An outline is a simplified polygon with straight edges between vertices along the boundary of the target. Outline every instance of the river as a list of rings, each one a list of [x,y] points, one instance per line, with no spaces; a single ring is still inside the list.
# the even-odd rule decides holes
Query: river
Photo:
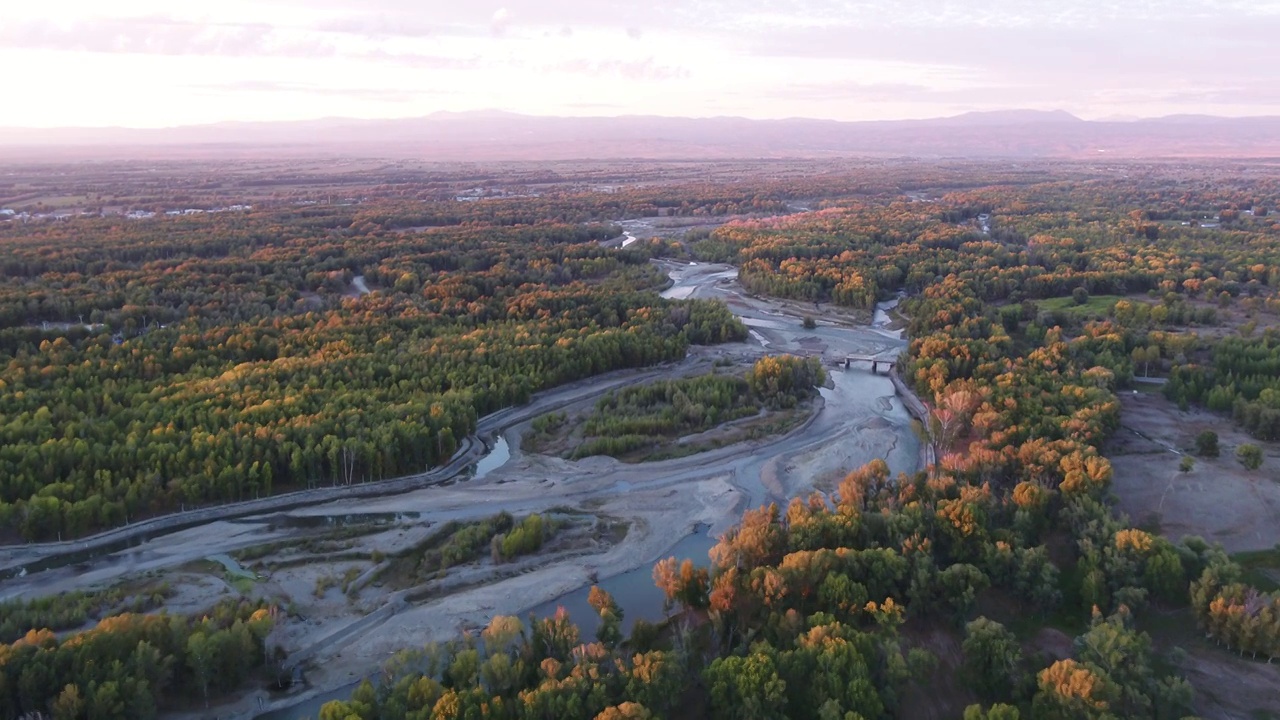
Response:
[[[804,310],[818,318],[818,328],[803,328],[796,306],[750,296],[738,286],[736,268],[727,265],[662,263],[674,281],[663,297],[722,299],[752,331],[749,342],[697,349],[701,353],[748,362],[767,353],[787,352],[821,358],[829,373],[828,387],[821,389],[822,405],[807,424],[784,437],[764,440],[675,460],[636,466],[611,464],[591,491],[580,480],[565,483],[582,497],[585,492],[612,498],[632,496],[646,489],[695,487],[716,477],[727,477],[741,499],[710,528],[705,523],[665,541],[619,571],[601,572],[597,584],[610,593],[623,609],[625,632],[639,619],[657,621],[663,619],[663,595],[652,582],[652,565],[668,555],[704,564],[718,533],[734,521],[744,509],[808,494],[816,487],[831,489],[845,473],[873,459],[883,458],[894,472],[912,472],[918,468],[920,447],[907,410],[889,378],[863,369],[843,370],[842,358],[854,355],[894,361],[907,345],[898,332],[886,329],[895,300],[879,304],[872,326],[856,326],[832,313]],[[593,637],[598,621],[586,601],[591,581],[587,579],[551,597],[524,604],[510,593],[482,595],[475,603],[494,604],[480,618],[498,614],[549,616],[562,606],[581,627],[583,638]],[[413,644],[403,631],[437,616],[424,607],[396,615],[407,624],[376,629],[387,636],[382,644],[371,643],[373,657],[400,640],[400,647]],[[512,452],[503,437],[474,469],[477,479],[496,472],[508,473]],[[470,512],[490,512],[516,501],[498,495]],[[274,713],[262,719],[296,718],[301,706],[283,714]],[[433,514],[442,519],[460,512],[439,508]],[[583,558],[583,565],[607,568],[594,558]],[[314,700],[304,707],[319,709]],[[510,598],[504,608],[501,597]]]
[[[860,325],[837,308],[818,308],[750,296],[737,283],[737,269],[727,265],[661,262],[674,281],[663,297],[720,299],[751,329],[748,342],[693,348],[687,360],[653,368],[615,372],[539,393],[527,406],[507,409],[481,419],[477,435],[494,439],[484,453],[462,453],[451,468],[431,474],[429,482],[387,482],[374,494],[346,497],[327,492],[259,503],[262,508],[235,518],[202,521],[195,512],[174,527],[26,565],[30,576],[5,578],[1,595],[39,596],[112,584],[138,572],[160,572],[179,589],[189,579],[176,570],[194,560],[213,557],[233,572],[244,572],[230,555],[238,550],[306,537],[350,523],[376,527],[377,533],[352,535],[353,550],[393,550],[385,544],[449,520],[471,520],[505,510],[518,515],[570,507],[584,508],[632,526],[624,540],[597,552],[487,581],[423,603],[407,603],[374,586],[353,607],[343,600],[299,627],[291,650],[316,658],[309,679],[319,692],[319,699],[272,712],[263,718],[292,718],[318,712],[318,701],[347,695],[352,679],[373,674],[391,651],[455,636],[458,628],[482,626],[494,615],[551,614],[562,604],[590,638],[597,622],[584,600],[593,575],[621,604],[628,629],[636,619],[661,620],[663,599],[650,578],[654,562],[669,555],[705,563],[708,548],[747,508],[833,488],[845,473],[875,458],[884,458],[894,472],[916,470],[920,449],[907,412],[888,377],[862,369],[842,370],[842,360],[852,354],[891,362],[905,349],[906,341],[885,327],[890,303],[881,304],[874,326]],[[611,388],[710,369],[714,361],[727,359],[741,367],[775,351],[820,358],[831,376],[818,409],[806,423],[787,434],[661,462],[629,465],[598,457],[576,462],[521,454],[517,429],[536,416],[575,403],[590,403]],[[217,715],[252,719],[269,694],[255,689]],[[288,569],[263,573],[255,581],[275,588],[288,581]],[[397,608],[372,624],[365,615],[394,600]],[[292,594],[307,606],[314,579]],[[817,328],[803,328],[803,315],[815,316]],[[319,556],[310,561],[322,572],[327,558]]]

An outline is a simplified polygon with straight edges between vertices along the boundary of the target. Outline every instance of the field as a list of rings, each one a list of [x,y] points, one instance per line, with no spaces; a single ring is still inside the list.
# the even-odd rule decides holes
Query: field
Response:
[[[1042,311],[1053,312],[1064,312],[1078,320],[1087,319],[1099,319],[1107,317],[1115,303],[1124,298],[1116,295],[1104,295],[1096,296],[1090,295],[1083,304],[1070,297],[1052,298],[1036,301]]]

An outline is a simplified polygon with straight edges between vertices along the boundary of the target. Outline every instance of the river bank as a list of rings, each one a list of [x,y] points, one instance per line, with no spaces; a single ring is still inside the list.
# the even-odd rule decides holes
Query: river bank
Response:
[[[813,307],[753,296],[742,289],[731,266],[660,261],[673,280],[664,296],[722,299],[753,332],[749,342],[693,348],[685,360],[659,367],[609,374],[540,393],[527,405],[483,417],[467,454],[450,463],[452,472],[422,476],[301,497],[264,499],[290,505],[210,509],[228,514],[161,534],[138,533],[135,544],[89,557],[64,557],[68,564],[7,582],[5,592],[30,597],[106,585],[141,574],[164,578],[188,604],[208,595],[210,583],[223,586],[222,595],[236,592],[223,564],[202,562],[214,554],[235,558],[255,575],[249,594],[292,608],[271,639],[306,668],[306,686],[285,695],[255,688],[212,710],[185,717],[291,717],[289,708],[309,697],[323,696],[373,673],[397,650],[456,637],[460,631],[482,627],[494,616],[553,612],[557,604],[569,604],[590,633],[592,618],[580,618],[579,595],[597,579],[616,591],[631,617],[657,617],[662,611],[648,576],[653,562],[670,554],[700,555],[750,507],[830,488],[847,472],[875,458],[884,458],[895,473],[919,468],[921,448],[912,427],[912,410],[891,377],[840,367],[849,354],[895,360],[906,345],[899,332],[869,326],[866,314],[832,306]],[[573,461],[522,452],[520,440],[533,418],[629,384],[706,372],[718,363],[746,367],[765,354],[785,353],[821,358],[831,377],[809,417],[791,432],[666,461],[629,465],[602,456]],[[597,529],[576,544],[501,566],[482,558],[420,588],[397,589],[376,578],[379,558],[409,551],[449,522],[472,522],[505,511],[517,517],[531,513],[556,514]],[[63,547],[12,548],[5,562],[55,557]],[[326,588],[343,576],[362,578],[344,591]],[[803,315],[815,316],[817,328],[803,328]],[[620,536],[606,529],[626,528]]]

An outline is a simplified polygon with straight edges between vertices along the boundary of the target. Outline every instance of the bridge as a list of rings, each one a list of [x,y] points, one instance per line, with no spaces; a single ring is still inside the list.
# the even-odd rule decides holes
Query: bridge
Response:
[[[890,372],[896,365],[896,360],[887,360],[873,356],[853,355],[847,355],[843,362],[845,369],[851,369],[855,363],[868,363],[873,374],[879,374],[879,368],[883,366],[886,372]]]

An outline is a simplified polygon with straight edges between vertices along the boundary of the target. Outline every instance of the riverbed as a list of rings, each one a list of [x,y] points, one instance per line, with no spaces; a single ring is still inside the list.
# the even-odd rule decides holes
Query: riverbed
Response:
[[[33,596],[108,584],[138,572],[166,573],[180,589],[189,562],[215,556],[226,570],[240,571],[231,552],[364,524],[370,531],[350,539],[352,553],[392,553],[422,540],[441,522],[478,519],[504,510],[516,516],[567,509],[630,526],[622,540],[570,558],[548,561],[416,603],[373,583],[348,597],[338,592],[312,597],[317,577],[371,569],[367,560],[315,557],[313,565],[272,572],[256,569],[255,594],[292,597],[306,620],[286,622],[279,637],[291,656],[307,658],[307,696],[326,696],[372,674],[394,651],[456,637],[459,631],[483,627],[495,615],[549,614],[564,605],[590,638],[597,623],[585,601],[588,586],[598,581],[622,606],[627,627],[637,619],[661,620],[663,598],[650,579],[654,562],[669,555],[705,563],[707,551],[747,508],[833,488],[844,474],[875,458],[884,458],[895,473],[916,470],[920,448],[908,413],[889,378],[866,369],[844,369],[844,359],[852,355],[892,362],[907,345],[898,334],[844,309],[760,298],[742,290],[732,265],[659,262],[673,280],[664,297],[721,299],[751,330],[747,342],[693,348],[684,361],[654,368],[613,373],[540,393],[526,406],[504,410],[482,419],[477,434],[485,439],[485,453],[441,483],[380,496],[340,499],[226,521],[210,522],[151,537],[99,557],[77,557],[75,565],[6,582],[9,593]],[[666,461],[631,466],[603,456],[571,461],[521,452],[520,436],[536,416],[577,403],[590,403],[609,390],[636,383],[709,371],[715,363],[731,362],[744,369],[763,355],[784,352],[818,358],[831,376],[810,418],[787,434]],[[295,717],[316,705],[295,706],[303,699],[254,690],[214,711],[222,718]],[[812,316],[818,327],[803,328],[803,317]]]

